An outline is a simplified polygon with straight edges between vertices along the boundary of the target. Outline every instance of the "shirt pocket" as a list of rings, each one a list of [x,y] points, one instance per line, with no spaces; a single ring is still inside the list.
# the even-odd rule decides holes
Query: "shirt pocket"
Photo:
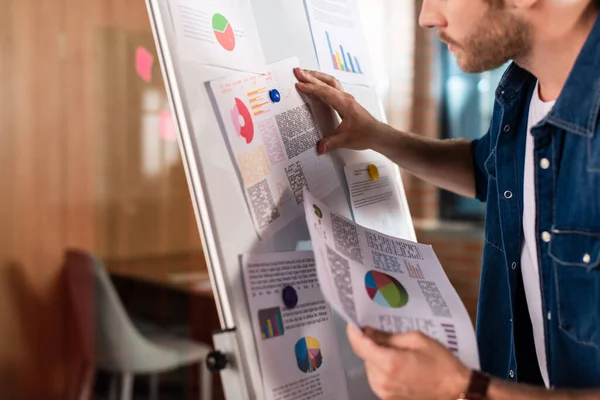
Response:
[[[600,348],[600,233],[595,233],[580,231],[553,230],[552,240],[549,246],[549,254],[554,261],[556,290],[559,328],[580,344]]]

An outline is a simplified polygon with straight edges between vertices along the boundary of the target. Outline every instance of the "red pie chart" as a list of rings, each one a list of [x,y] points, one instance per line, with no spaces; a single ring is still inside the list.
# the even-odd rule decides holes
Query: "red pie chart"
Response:
[[[235,104],[231,111],[231,117],[234,128],[238,135],[245,139],[246,143],[249,144],[251,143],[254,137],[254,128],[252,118],[250,112],[244,102],[238,98],[235,98]]]
[[[213,15],[212,21],[212,25],[215,37],[218,42],[225,50],[230,51],[234,51],[236,43],[234,31],[231,25],[225,16],[217,13]]]

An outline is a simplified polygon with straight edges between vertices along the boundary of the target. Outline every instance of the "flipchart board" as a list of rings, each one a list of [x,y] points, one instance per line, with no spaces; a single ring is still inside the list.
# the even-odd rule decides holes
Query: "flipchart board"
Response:
[[[266,241],[260,239],[254,227],[240,181],[208,92],[206,82],[225,77],[237,71],[194,62],[185,52],[185,47],[178,42],[172,8],[180,0],[146,0],[167,91],[173,112],[179,143],[198,226],[204,248],[221,324],[224,331],[233,332],[233,349],[227,349],[237,356],[234,363],[236,372],[227,376],[238,380],[242,383],[223,382],[229,398],[227,387],[240,387],[242,392],[235,395],[250,399],[263,399],[259,362],[253,336],[240,263],[240,254],[294,251],[301,242],[309,240],[309,234],[304,217],[298,218]],[[319,66],[304,0],[249,0],[267,64],[298,56],[302,68],[318,70]],[[336,329],[350,397],[354,399],[375,398],[369,389],[363,363],[352,353],[346,337],[345,323],[336,316]],[[333,157],[342,185],[322,200],[342,214],[351,217],[350,203],[344,175],[344,166],[365,162],[390,162],[379,154],[371,151],[355,151],[341,150]],[[386,121],[383,109],[373,89],[367,86],[344,85],[346,89],[379,120]],[[416,240],[399,170],[394,166],[394,177],[400,194],[401,214],[394,223],[401,228],[403,239]]]

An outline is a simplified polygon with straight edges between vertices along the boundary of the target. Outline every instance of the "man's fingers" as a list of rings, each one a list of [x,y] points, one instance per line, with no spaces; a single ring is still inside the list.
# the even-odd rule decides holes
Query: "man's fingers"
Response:
[[[320,84],[300,82],[296,84],[298,90],[306,94],[310,94],[321,98],[338,112],[343,119],[348,106],[346,94],[329,86],[322,83]]]
[[[390,345],[391,337],[392,335],[382,331],[376,330],[370,327],[366,327],[364,330],[364,334],[371,338],[374,342],[383,347],[389,347]]]
[[[416,349],[423,348],[429,340],[427,336],[420,332],[416,331],[398,334],[390,334],[367,327],[364,333],[376,343],[380,346],[385,347],[391,347],[399,349]]]
[[[383,399],[388,398],[394,398],[392,388],[390,384],[390,380],[388,376],[378,368],[377,368],[376,364],[365,363],[366,374],[368,379],[369,385],[373,391],[378,397]]]
[[[305,82],[310,82],[315,83],[311,77],[321,81],[330,86],[338,90],[343,91],[343,87],[339,81],[334,77],[330,75],[317,71],[303,70],[297,67],[294,71],[296,76],[300,81]]]
[[[325,138],[320,141],[317,146],[318,154],[322,155],[337,149],[346,147],[347,141],[346,137],[341,133],[336,133],[336,134]]]
[[[366,362],[377,359],[381,359],[386,349],[379,346],[372,340],[352,325],[349,324],[347,328],[347,333],[351,347],[357,356],[358,356]]]

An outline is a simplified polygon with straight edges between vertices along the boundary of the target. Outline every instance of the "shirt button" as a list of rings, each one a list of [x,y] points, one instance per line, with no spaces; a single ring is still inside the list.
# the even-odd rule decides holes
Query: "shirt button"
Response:
[[[504,128],[504,132],[506,132],[510,131],[511,128],[510,125],[505,125]]]
[[[508,191],[504,192],[504,197],[507,199],[511,199],[513,197],[513,193],[511,191]]]
[[[510,370],[509,372],[509,376],[512,378],[514,378],[515,374],[513,370]]]
[[[586,264],[589,264],[591,262],[591,258],[590,254],[585,254],[583,258],[583,262]]]
[[[517,265],[516,261],[515,263],[514,261],[511,265],[511,267],[514,271],[516,269]]]
[[[542,233],[542,239],[545,243],[549,243],[551,240],[551,234],[548,232],[546,231]]]
[[[550,166],[550,162],[547,158],[543,158],[540,162],[540,167],[545,170],[547,170]]]
[[[552,316],[550,310],[547,314],[547,318],[550,322]]]

